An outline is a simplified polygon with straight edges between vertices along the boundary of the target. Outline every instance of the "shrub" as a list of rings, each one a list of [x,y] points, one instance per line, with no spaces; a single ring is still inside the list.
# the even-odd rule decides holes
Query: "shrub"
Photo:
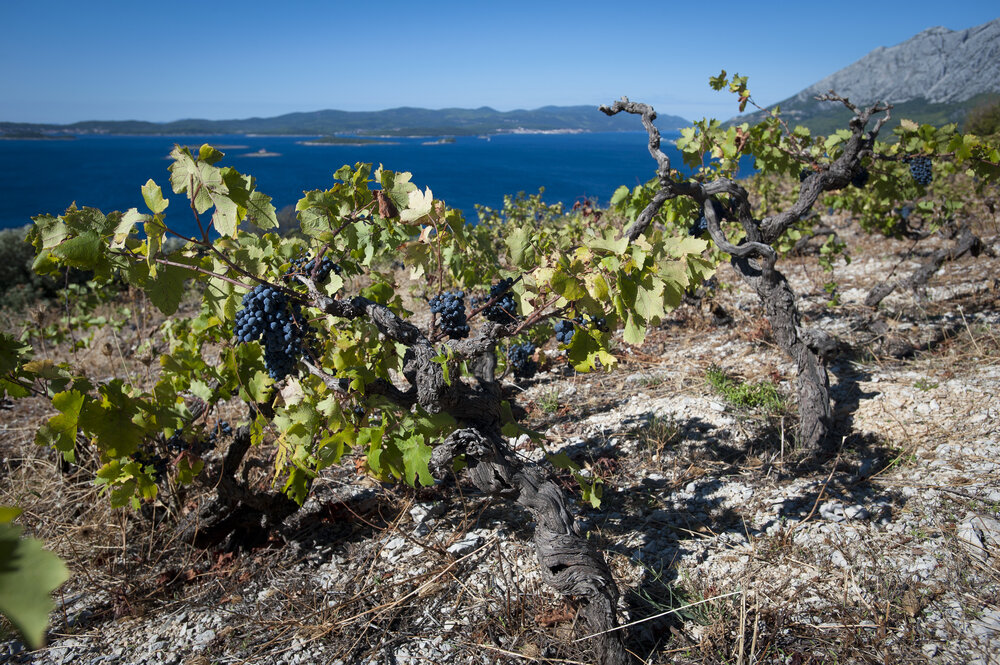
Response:
[[[21,228],[0,230],[0,308],[24,308],[39,299],[53,297],[66,283],[81,283],[86,281],[92,276],[90,272],[72,269],[58,277],[49,275],[40,275],[31,270],[35,257],[35,251],[31,244],[26,241],[26,234],[30,226]]]
[[[964,132],[984,136],[1000,133],[1000,97],[994,97],[970,110],[964,122]]]

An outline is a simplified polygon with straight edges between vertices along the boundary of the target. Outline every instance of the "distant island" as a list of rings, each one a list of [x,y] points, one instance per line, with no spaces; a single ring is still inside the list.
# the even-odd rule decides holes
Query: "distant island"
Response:
[[[9,140],[72,140],[76,136],[63,132],[49,132],[28,130],[12,131],[8,133],[0,130],[0,140],[6,139]]]
[[[222,120],[189,119],[163,123],[139,121],[85,121],[66,125],[0,122],[0,138],[70,138],[83,135],[275,135],[317,137],[314,142],[335,145],[342,139],[350,143],[360,143],[362,137],[370,137],[373,141],[388,137],[435,137],[478,136],[511,133],[544,133],[548,134],[594,132],[637,131],[637,122],[625,114],[609,117],[598,111],[597,106],[548,106],[532,110],[498,111],[488,107],[473,109],[450,108],[437,110],[409,107],[367,112],[328,110],[287,114],[275,117]],[[677,116],[659,115],[657,124],[662,131],[671,131],[690,125],[688,121]]]
[[[302,145],[317,146],[329,145],[342,146],[381,145],[393,144],[393,142],[374,138],[366,138],[346,136],[322,136],[296,142]]]

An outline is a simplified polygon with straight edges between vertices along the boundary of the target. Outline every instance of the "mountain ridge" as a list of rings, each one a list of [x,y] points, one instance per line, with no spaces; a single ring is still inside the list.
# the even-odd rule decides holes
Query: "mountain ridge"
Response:
[[[960,122],[971,107],[1000,93],[1000,17],[989,22],[961,30],[953,30],[940,26],[929,27],[897,45],[877,47],[855,62],[827,76],[797,93],[767,108],[780,107],[785,117],[824,133],[843,127],[850,113],[837,103],[816,101],[816,97],[832,90],[856,104],[863,105],[881,101],[892,103],[897,107],[892,117],[898,122],[902,112],[915,121],[939,125],[948,122]],[[764,111],[733,118],[730,122],[756,121],[763,117]]]
[[[0,137],[14,138],[30,134],[41,138],[77,134],[151,134],[158,135],[181,134],[221,134],[330,135],[345,134],[361,136],[451,136],[507,133],[516,131],[543,132],[572,131],[588,132],[607,131],[628,131],[636,129],[626,118],[605,116],[594,106],[549,106],[534,109],[517,109],[510,111],[498,111],[489,107],[429,109],[405,106],[375,111],[345,111],[334,109],[294,112],[271,117],[258,117],[224,120],[211,120],[191,118],[162,123],[132,120],[118,121],[84,121],[68,124],[48,124],[0,122]],[[661,121],[665,130],[676,129],[691,124],[679,116],[662,115]]]

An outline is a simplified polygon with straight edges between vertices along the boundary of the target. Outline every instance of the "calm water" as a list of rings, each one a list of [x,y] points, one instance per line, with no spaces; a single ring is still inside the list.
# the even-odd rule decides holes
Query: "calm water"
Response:
[[[223,164],[256,177],[258,189],[271,196],[277,209],[294,204],[306,190],[331,188],[334,171],[345,163],[368,162],[396,171],[410,171],[417,186],[431,188],[435,197],[464,212],[467,220],[476,220],[474,203],[499,208],[505,195],[523,191],[534,193],[544,186],[546,201],[570,203],[584,196],[606,203],[619,184],[635,185],[654,176],[655,164],[647,152],[645,132],[558,135],[499,135],[490,138],[460,137],[450,144],[424,145],[428,139],[399,139],[395,145],[344,146],[300,146],[301,137],[250,137],[246,136],[162,137],[91,136],[70,140],[34,141],[0,140],[0,229],[30,224],[30,217],[41,213],[58,214],[73,202],[107,211],[135,208],[147,213],[139,188],[152,177],[173,202],[167,212],[167,223],[188,230],[192,223],[183,198],[170,192],[166,157],[174,144],[228,146]],[[683,167],[678,151],[663,141],[674,167]],[[272,157],[251,156],[261,149],[280,155]]]

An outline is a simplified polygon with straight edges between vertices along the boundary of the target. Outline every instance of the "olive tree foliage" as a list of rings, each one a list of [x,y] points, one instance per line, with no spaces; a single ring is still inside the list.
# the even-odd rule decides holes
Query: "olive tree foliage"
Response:
[[[621,187],[611,202],[634,217],[625,237],[640,238],[656,221],[668,227],[702,214],[715,249],[728,256],[735,271],[757,293],[778,345],[796,362],[799,424],[798,447],[810,456],[832,445],[832,415],[828,375],[823,361],[837,346],[826,332],[803,327],[792,288],[777,266],[783,247],[789,246],[788,234],[809,218],[817,202],[851,212],[866,230],[894,235],[900,227],[892,220],[899,205],[927,193],[927,185],[911,178],[911,163],[920,158],[931,160],[935,173],[948,174],[961,167],[979,179],[980,188],[1000,178],[1000,152],[994,144],[973,135],[957,133],[955,125],[939,128],[902,121],[891,143],[877,140],[890,118],[892,106],[881,102],[861,107],[831,92],[817,99],[846,106],[853,114],[848,127],[827,137],[813,136],[807,128],[788,126],[776,106],[761,123],[724,127],[716,120],[704,120],[682,131],[677,143],[688,166],[695,169],[693,177],[684,177],[660,148],[661,137],[654,123],[656,115],[651,106],[623,99],[600,109],[609,116],[622,112],[639,115],[649,137],[649,151],[657,165],[656,179],[631,191]],[[759,173],[798,179],[801,183],[795,196],[780,210],[761,217],[749,192],[735,177],[742,157],[752,157]],[[745,77],[723,73],[710,81],[714,89],[726,88],[738,95],[741,112],[752,100]],[[945,194],[939,202],[923,201],[919,205],[930,210],[937,205],[953,212],[962,205]],[[955,258],[965,252],[954,250],[944,258]]]

